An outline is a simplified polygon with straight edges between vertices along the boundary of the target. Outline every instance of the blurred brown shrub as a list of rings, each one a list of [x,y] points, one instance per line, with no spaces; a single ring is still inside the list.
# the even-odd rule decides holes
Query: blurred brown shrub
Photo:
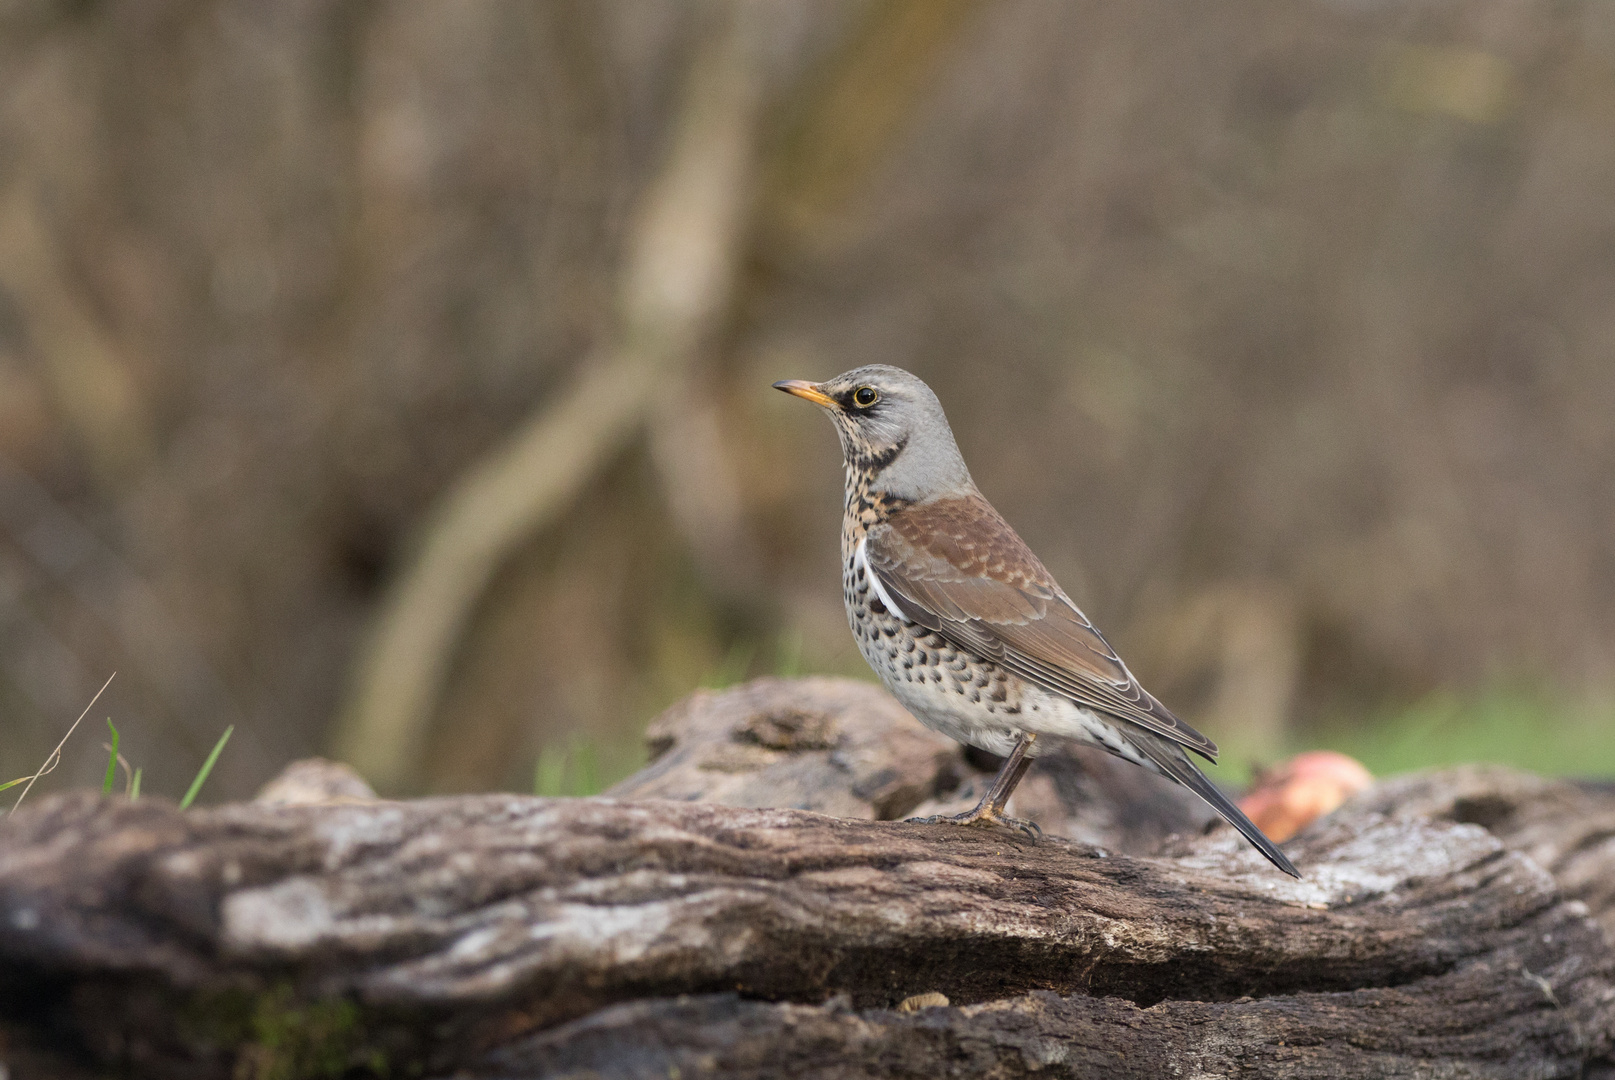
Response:
[[[537,744],[574,730],[620,735],[706,674],[771,665],[775,639],[798,640],[807,666],[855,670],[834,581],[839,474],[831,433],[766,387],[878,360],[914,368],[942,395],[978,480],[1158,692],[1220,733],[1506,673],[1544,674],[1572,687],[1611,683],[1615,630],[1615,8],[1598,0],[1450,5],[1329,2],[845,3],[791,7],[770,54],[771,109],[746,271],[727,328],[691,384],[738,483],[740,510],[766,571],[737,589],[725,576],[724,541],[678,528],[665,475],[642,447],[608,465],[561,529],[505,569],[465,642],[440,714],[427,782],[440,788],[520,783]],[[678,84],[706,16],[695,2],[405,4],[14,0],[0,9],[0,773],[28,772],[114,666],[113,709],[154,790],[178,790],[226,722],[239,727],[210,791],[242,793],[323,742],[360,631],[434,497],[562,383],[611,322],[627,212],[664,151]]]

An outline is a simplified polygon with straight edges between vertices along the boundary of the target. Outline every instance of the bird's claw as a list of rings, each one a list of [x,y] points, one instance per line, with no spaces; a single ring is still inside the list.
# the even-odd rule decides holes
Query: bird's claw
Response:
[[[1006,827],[1016,829],[1037,840],[1043,836],[1040,827],[1034,822],[997,813],[988,808],[978,807],[965,813],[950,815],[934,815],[906,819],[906,823],[921,824],[950,824],[981,827]]]

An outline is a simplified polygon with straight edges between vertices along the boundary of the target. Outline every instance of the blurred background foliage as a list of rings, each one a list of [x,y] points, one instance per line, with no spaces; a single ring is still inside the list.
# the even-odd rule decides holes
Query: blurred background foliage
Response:
[[[432,5],[340,0],[3,0],[0,15],[0,779],[32,771],[112,669],[121,673],[103,701],[149,791],[178,794],[227,723],[237,730],[209,785],[211,798],[245,795],[290,759],[339,746],[351,759],[398,748],[380,781],[392,791],[591,790],[634,767],[643,722],[689,690],[771,671],[867,674],[844,627],[838,585],[839,458],[827,423],[767,384],[885,361],[914,369],[941,395],[977,480],[1158,695],[1230,747],[1234,771],[1297,746],[1335,745],[1381,771],[1441,760],[1502,759],[1553,772],[1615,772],[1615,5],[1599,0],[1135,0],[686,0],[494,0]],[[482,547],[474,494],[493,476],[537,495]],[[86,739],[51,782],[97,783],[106,758]],[[462,574],[433,577],[433,537],[470,536]],[[385,690],[414,686],[414,729],[391,732]],[[434,639],[398,613],[443,615]]]

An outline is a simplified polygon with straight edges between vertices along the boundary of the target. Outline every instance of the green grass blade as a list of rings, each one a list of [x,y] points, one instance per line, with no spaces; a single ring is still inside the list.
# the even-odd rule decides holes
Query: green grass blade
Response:
[[[0,791],[4,791],[12,787],[25,783],[32,778],[24,776],[11,781],[0,784]]]
[[[187,792],[178,805],[181,810],[187,809],[192,803],[204,784],[224,747],[233,732],[233,724],[225,729],[225,731],[213,748]]]
[[[732,686],[744,680],[748,672],[757,649],[756,642],[737,642],[730,649],[721,663],[701,680],[701,687],[709,689],[720,689]]]
[[[134,771],[129,794],[130,802],[138,800],[140,793],[142,774],[142,769],[137,767]]]
[[[110,795],[115,780],[120,734],[108,717],[106,722],[112,736],[109,758],[103,784],[103,795]]]
[[[579,797],[597,795],[604,786],[600,781],[600,772],[596,750],[591,741],[575,740],[571,749],[572,779],[570,794]]]
[[[804,639],[800,630],[793,629],[782,633],[776,641],[775,674],[781,677],[790,678],[798,677],[804,673],[803,657]]]
[[[562,747],[547,746],[542,748],[535,763],[533,789],[533,795],[548,797],[558,797],[566,795],[565,780],[567,760],[566,752]]]

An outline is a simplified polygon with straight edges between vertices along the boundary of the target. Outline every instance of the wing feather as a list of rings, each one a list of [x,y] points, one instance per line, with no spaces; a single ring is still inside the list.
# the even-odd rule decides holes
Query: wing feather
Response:
[[[996,662],[1025,680],[1094,710],[1135,725],[1216,761],[1217,745],[1171,713],[1139,684],[1107,641],[1059,587],[1019,537],[982,497],[971,497],[909,507],[869,530],[864,542],[864,562],[903,616],[942,635],[954,644]]]

